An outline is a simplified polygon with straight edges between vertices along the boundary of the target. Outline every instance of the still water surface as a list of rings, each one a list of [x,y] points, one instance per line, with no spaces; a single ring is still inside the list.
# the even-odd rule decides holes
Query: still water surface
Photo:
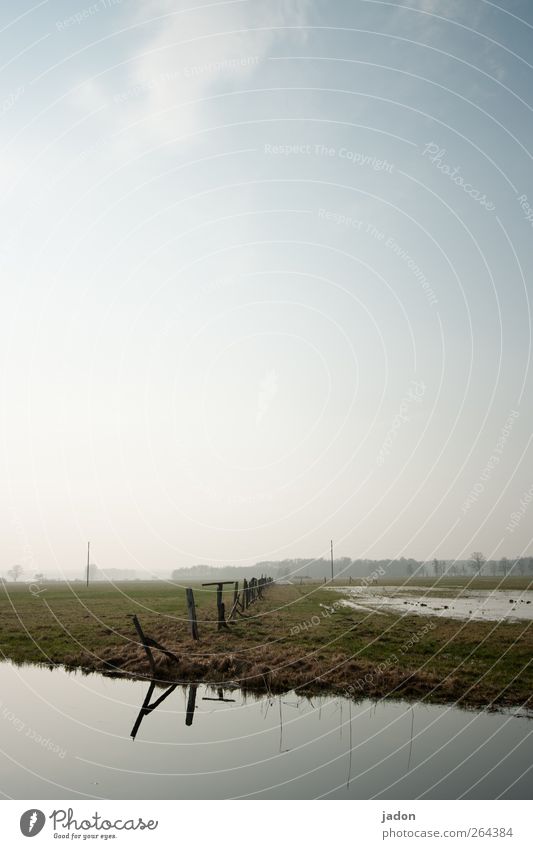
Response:
[[[426,589],[383,586],[385,587],[346,587],[332,588],[330,592],[341,593],[347,597],[341,602],[347,606],[373,613],[382,611],[395,612],[403,616],[412,614],[464,620],[489,621],[533,621],[533,591],[475,590],[460,588],[460,593],[454,594],[450,589],[445,596],[431,588]]]
[[[256,699],[237,690],[218,691],[203,686],[153,690],[147,703],[149,684],[32,666],[16,666],[8,662],[0,663],[0,790],[4,796],[18,799],[93,798],[201,798],[361,799],[468,798],[531,798],[532,720],[517,715],[462,711],[452,707],[429,706],[422,703],[351,701],[334,697],[306,699],[293,694]],[[163,697],[157,708],[138,714],[144,702],[147,707]]]

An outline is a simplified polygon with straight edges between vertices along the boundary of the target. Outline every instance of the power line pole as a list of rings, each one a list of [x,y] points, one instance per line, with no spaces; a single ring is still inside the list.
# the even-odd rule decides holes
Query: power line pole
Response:
[[[331,580],[333,584],[334,578],[334,567],[333,562],[334,564],[333,557],[333,540],[331,540],[331,544],[330,548],[331,552]]]
[[[89,582],[90,560],[90,542],[88,542],[87,549],[87,559],[86,580],[86,584],[88,588],[89,586]]]

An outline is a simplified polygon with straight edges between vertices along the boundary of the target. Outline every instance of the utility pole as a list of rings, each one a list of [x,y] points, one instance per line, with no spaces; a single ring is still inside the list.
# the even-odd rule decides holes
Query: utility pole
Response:
[[[334,574],[333,555],[333,540],[331,540],[330,551],[331,549],[331,580],[333,584],[334,578]]]
[[[90,542],[88,542],[87,549],[87,562],[86,577],[86,581],[87,589],[89,586],[89,582],[90,560]]]

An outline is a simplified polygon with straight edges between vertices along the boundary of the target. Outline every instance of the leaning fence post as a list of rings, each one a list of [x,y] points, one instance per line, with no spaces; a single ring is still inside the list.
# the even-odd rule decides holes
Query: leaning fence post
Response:
[[[186,589],[186,595],[190,627],[191,631],[191,635],[194,640],[198,640],[199,639],[194,597],[193,591],[190,587]]]
[[[157,675],[156,674],[156,670],[154,658],[152,653],[149,647],[148,643],[136,614],[132,615],[133,623],[140,637],[141,643],[147,654],[153,676]]]

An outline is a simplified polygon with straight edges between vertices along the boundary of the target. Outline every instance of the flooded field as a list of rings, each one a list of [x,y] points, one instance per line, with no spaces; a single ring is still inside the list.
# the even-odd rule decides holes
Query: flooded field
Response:
[[[372,612],[391,611],[406,615],[412,613],[428,616],[437,616],[465,620],[488,621],[533,621],[533,591],[485,590],[472,590],[461,588],[435,589],[437,590],[381,586],[357,587],[346,586],[334,589],[344,596],[343,604],[358,609]]]
[[[293,693],[261,698],[246,697],[240,690],[176,685],[165,689],[140,681],[122,680],[33,666],[18,666],[5,662],[0,665],[0,745],[1,751],[0,790],[5,797],[50,799],[55,798],[305,798],[527,798],[530,793],[531,721],[519,711],[512,713],[472,712],[421,703],[354,701],[331,697],[305,699]]]

